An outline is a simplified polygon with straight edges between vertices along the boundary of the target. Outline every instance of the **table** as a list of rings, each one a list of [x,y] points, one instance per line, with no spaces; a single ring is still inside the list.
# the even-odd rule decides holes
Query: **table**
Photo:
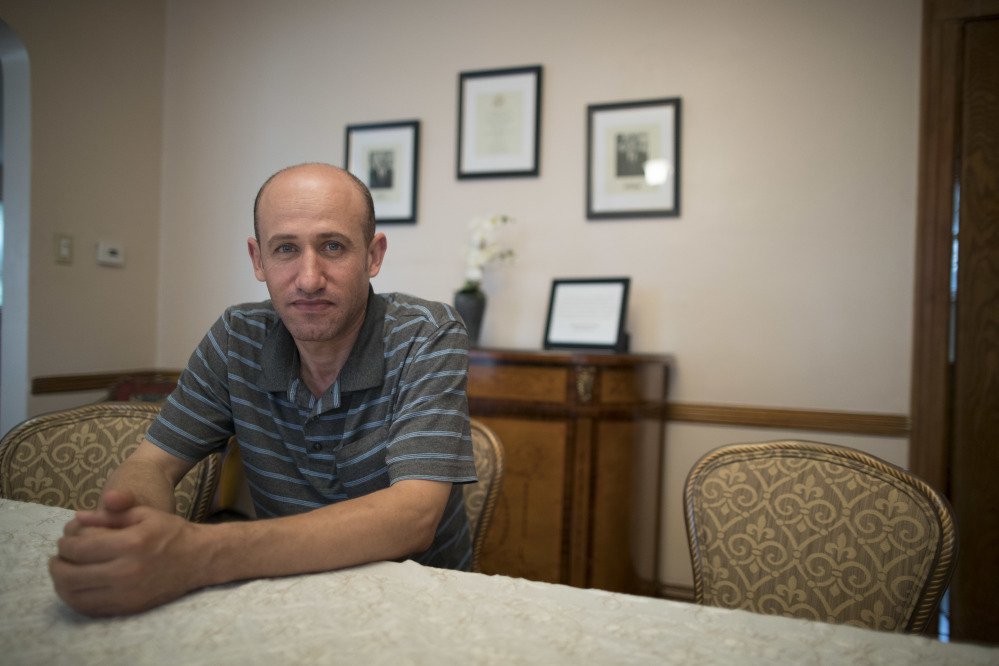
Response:
[[[92,620],[65,608],[53,592],[45,565],[70,511],[0,499],[0,662],[7,664],[283,664],[332,663],[369,664],[435,664],[447,662],[475,664],[769,664],[773,663],[926,664],[998,664],[999,649],[933,642],[929,639],[686,604],[672,601],[495,576],[439,570],[411,563],[379,563],[328,573],[253,581],[208,588],[138,616]]]

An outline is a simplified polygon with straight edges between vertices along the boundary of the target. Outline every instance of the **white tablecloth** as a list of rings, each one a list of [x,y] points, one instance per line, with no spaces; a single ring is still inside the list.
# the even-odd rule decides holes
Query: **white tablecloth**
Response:
[[[439,570],[410,563],[379,563],[337,572],[247,582],[206,589],[133,618],[90,620],[66,608],[54,594],[45,564],[71,512],[0,499],[0,663],[5,664],[389,664],[393,666],[450,662],[469,664],[792,664],[815,663],[858,664],[999,664],[999,649],[940,643],[928,639],[691,605],[683,603],[492,576]]]

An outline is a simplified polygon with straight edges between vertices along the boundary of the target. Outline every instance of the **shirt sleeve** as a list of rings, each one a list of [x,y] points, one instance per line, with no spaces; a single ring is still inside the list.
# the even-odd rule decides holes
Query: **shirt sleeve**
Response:
[[[463,325],[453,318],[437,327],[420,343],[400,352],[407,354],[400,371],[395,413],[390,430],[386,458],[391,484],[406,479],[419,479],[445,481],[455,483],[468,483],[477,481],[471,442],[467,397],[468,337]]]
[[[229,331],[227,313],[217,320],[190,357],[187,367],[180,376],[177,387],[167,399],[158,417],[147,433],[147,439],[165,451],[190,462],[197,462],[210,454],[223,448],[234,431],[228,383],[227,354]]]

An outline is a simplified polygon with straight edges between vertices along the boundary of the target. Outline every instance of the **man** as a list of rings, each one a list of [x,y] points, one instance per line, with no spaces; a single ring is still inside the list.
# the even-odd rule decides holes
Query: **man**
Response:
[[[369,282],[379,271],[388,244],[385,235],[376,232],[370,192],[351,174],[329,165],[305,164],[279,171],[262,186],[254,206],[255,235],[247,240],[255,276],[267,285],[270,301],[229,308],[203,339],[161,413],[136,451],[108,479],[98,511],[80,512],[67,524],[49,569],[58,595],[73,609],[95,616],[136,612],[162,604],[195,589],[236,580],[331,570],[372,561],[410,557],[429,565],[467,569],[471,548],[460,484],[475,480],[466,401],[467,335],[457,316],[447,306],[400,295],[374,295]],[[198,460],[223,446],[235,433],[259,520],[217,524],[192,524],[173,515],[173,487]]]

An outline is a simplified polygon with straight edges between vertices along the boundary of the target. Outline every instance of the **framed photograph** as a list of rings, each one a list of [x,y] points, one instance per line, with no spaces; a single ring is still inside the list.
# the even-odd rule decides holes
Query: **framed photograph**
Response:
[[[678,97],[653,100],[588,106],[587,185],[587,219],[654,217],[674,217],[680,215],[680,135],[681,101]]]
[[[457,174],[458,179],[473,178],[533,176],[539,175],[539,146],[542,66],[523,67],[459,73],[458,107]]]
[[[627,351],[627,335],[624,329],[630,283],[630,277],[592,279],[555,279],[552,284],[544,342],[544,349],[570,348],[575,349],[598,349],[620,351]]]
[[[348,125],[346,129],[345,150],[345,168],[367,185],[372,195],[377,223],[415,223],[417,207],[419,139],[419,121],[401,121],[375,124]]]

